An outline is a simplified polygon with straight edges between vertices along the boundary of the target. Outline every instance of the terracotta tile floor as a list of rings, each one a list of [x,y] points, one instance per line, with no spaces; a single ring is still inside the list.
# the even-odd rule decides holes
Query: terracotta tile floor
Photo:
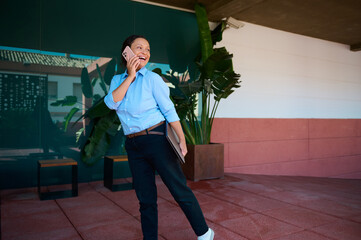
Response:
[[[224,179],[202,181],[189,183],[201,205],[209,226],[215,230],[217,240],[267,239],[282,240],[361,240],[361,180],[351,180],[320,178],[226,174]],[[35,188],[5,190],[1,191],[1,236],[3,240],[18,239],[50,240],[63,239],[110,240],[114,239],[125,240],[142,240],[137,199],[133,190],[112,192],[103,187],[103,182],[79,183],[79,196],[74,198],[40,201]],[[159,240],[184,240],[196,238],[186,219],[161,180],[157,179],[158,190],[159,224]],[[53,190],[62,186],[56,186],[48,189]]]

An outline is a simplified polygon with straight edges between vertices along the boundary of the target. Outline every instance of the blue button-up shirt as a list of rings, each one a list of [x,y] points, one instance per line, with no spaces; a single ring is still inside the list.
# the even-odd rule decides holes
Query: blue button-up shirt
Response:
[[[131,83],[124,97],[121,101],[115,102],[112,93],[128,76],[127,71],[124,74],[116,75],[112,79],[108,94],[104,99],[105,104],[111,109],[115,109],[120,120],[125,135],[127,135],[141,131],[155,125],[160,122],[166,120],[169,122],[173,122],[179,120],[179,118],[175,110],[173,102],[170,100],[169,95],[170,91],[169,88],[158,74],[150,71],[144,67],[136,73],[135,81]]]

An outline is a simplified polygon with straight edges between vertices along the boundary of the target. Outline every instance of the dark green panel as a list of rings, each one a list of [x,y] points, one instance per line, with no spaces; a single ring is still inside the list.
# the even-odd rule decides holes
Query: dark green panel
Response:
[[[135,29],[136,33],[142,34],[149,38],[151,46],[151,55],[152,53],[151,61],[156,62],[177,63],[177,65],[181,65],[193,60],[199,51],[198,29],[195,16],[194,14],[145,4],[134,2],[136,11],[134,12],[135,24]]]
[[[44,19],[42,39],[42,46],[44,50],[47,50],[97,56],[114,56],[118,50],[121,40],[126,36],[125,32],[129,32],[133,24],[127,24],[123,19],[131,19],[132,6],[131,2],[123,0],[116,0],[90,1],[80,0],[74,1],[66,0],[58,1],[44,1],[43,11],[44,15]]]
[[[199,46],[197,22],[194,14],[126,0],[105,0],[101,1],[71,0],[27,0],[5,0],[1,5],[0,25],[1,29],[0,45],[14,47],[18,47],[96,56],[110,57],[119,56],[122,41],[130,34],[142,34],[149,38],[151,45],[153,62],[168,63],[172,58],[182,63],[194,58],[194,54],[198,52]]]
[[[38,49],[40,48],[40,43],[39,39],[40,33],[40,27],[41,23],[40,18],[40,0],[27,1],[25,0],[0,0],[0,45],[6,46],[27,48]]]
[[[196,19],[194,14],[161,7],[124,0],[105,0],[101,1],[69,0],[0,0],[0,46],[18,47],[58,52],[106,57],[119,56],[122,43],[126,37],[132,34],[144,35],[149,41],[151,46],[151,62],[170,63],[172,68],[179,71],[199,53],[199,37]],[[51,115],[39,113],[31,117],[40,124],[29,128],[32,121],[17,117],[20,122],[25,120],[26,124],[7,121],[23,132],[9,131],[13,128],[0,129],[0,135],[7,133],[5,139],[7,147],[13,147],[15,155],[2,152],[0,164],[0,188],[7,188],[36,186],[36,178],[37,174],[36,163],[37,159],[54,158],[54,156],[35,156],[30,154],[29,146],[35,145],[35,152],[39,154],[51,150],[56,153],[61,152],[64,157],[75,159],[79,164],[79,182],[85,182],[103,179],[103,161],[99,161],[92,167],[86,166],[80,159],[80,153],[75,150],[74,136],[69,136],[61,131],[60,124],[44,120],[51,119]],[[69,179],[69,171],[54,169],[48,172],[49,183],[59,183]],[[119,146],[117,142],[113,142],[114,148],[109,150],[108,154],[118,155]],[[24,128],[33,131],[28,139]],[[118,169],[118,175],[122,176],[126,174]],[[23,145],[24,142],[31,145]]]

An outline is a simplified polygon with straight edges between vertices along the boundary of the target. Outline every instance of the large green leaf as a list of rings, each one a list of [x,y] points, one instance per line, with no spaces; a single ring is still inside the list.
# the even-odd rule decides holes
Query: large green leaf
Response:
[[[88,98],[92,98],[93,94],[93,88],[92,88],[88,73],[87,68],[84,67],[82,70],[81,77],[82,91],[85,97]]]
[[[75,107],[70,110],[70,111],[64,119],[65,120],[64,123],[64,132],[68,131],[67,130],[68,125],[71,120],[73,117],[80,109],[76,107]]]
[[[197,3],[196,5],[195,3],[195,10],[199,31],[201,48],[202,60],[202,62],[205,62],[208,58],[209,56],[213,54],[213,46],[211,34],[208,21],[207,13],[205,7],[202,5]]]
[[[211,32],[212,42],[214,46],[217,42],[223,41],[222,40],[223,31],[226,29],[226,21],[221,21],[217,26],[217,27],[212,30]]]
[[[109,86],[113,77],[115,73],[116,64],[116,60],[113,58],[107,65],[104,75],[104,82]]]
[[[100,81],[99,84],[103,91],[105,95],[107,94],[107,90],[105,82],[103,77],[101,73],[101,71],[98,64],[96,64],[97,71],[99,76]]]
[[[111,110],[107,107],[104,101],[104,97],[99,100],[99,101],[86,111],[85,116],[90,118],[93,119],[98,117],[102,117],[107,115]]]
[[[111,111],[106,105],[104,101],[104,97],[102,97],[98,102],[94,103],[92,107],[87,110],[86,111],[86,112],[75,121],[75,123],[84,118],[88,118],[93,119],[105,116]]]
[[[213,78],[213,75],[218,73],[216,72],[225,72],[231,70],[232,70],[232,60],[231,60],[233,56],[227,52],[227,51],[224,47],[222,48],[215,49],[214,53],[208,58],[206,62],[202,65],[201,70],[202,74],[203,74],[202,78]]]
[[[76,133],[76,142],[78,142],[84,131],[84,128],[80,128]]]
[[[99,79],[100,78],[93,78],[91,82],[92,87],[94,87]]]
[[[199,67],[197,66],[196,62],[191,62],[188,66],[189,75],[190,79],[187,81],[192,82],[198,80],[198,79],[200,75]]]
[[[77,97],[75,96],[67,96],[63,99],[58,99],[57,101],[50,104],[52,106],[72,106],[76,104],[77,102]]]
[[[110,136],[108,132],[110,128],[114,128],[117,123],[117,116],[115,111],[110,111],[107,115],[102,117],[98,119],[90,135],[86,144],[82,149],[82,159],[87,165],[92,165],[103,157],[107,151],[109,147],[110,143]]]
[[[240,75],[232,71],[228,71],[230,72],[226,72],[223,76],[218,78],[213,81],[213,86],[212,86],[215,95],[214,98],[216,101],[220,101],[222,98],[226,98],[232,93],[233,93],[235,88],[239,88],[240,86],[241,81],[240,80],[239,81]]]
[[[96,93],[93,97],[93,104],[97,102],[102,98],[101,95],[97,94]]]

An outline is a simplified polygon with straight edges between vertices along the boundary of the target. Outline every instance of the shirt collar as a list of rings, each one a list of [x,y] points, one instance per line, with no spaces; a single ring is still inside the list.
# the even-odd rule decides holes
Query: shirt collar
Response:
[[[141,68],[137,73],[139,73],[143,75],[143,76],[147,73],[148,69],[145,67]],[[125,72],[125,76],[128,76],[128,73],[126,68]]]

